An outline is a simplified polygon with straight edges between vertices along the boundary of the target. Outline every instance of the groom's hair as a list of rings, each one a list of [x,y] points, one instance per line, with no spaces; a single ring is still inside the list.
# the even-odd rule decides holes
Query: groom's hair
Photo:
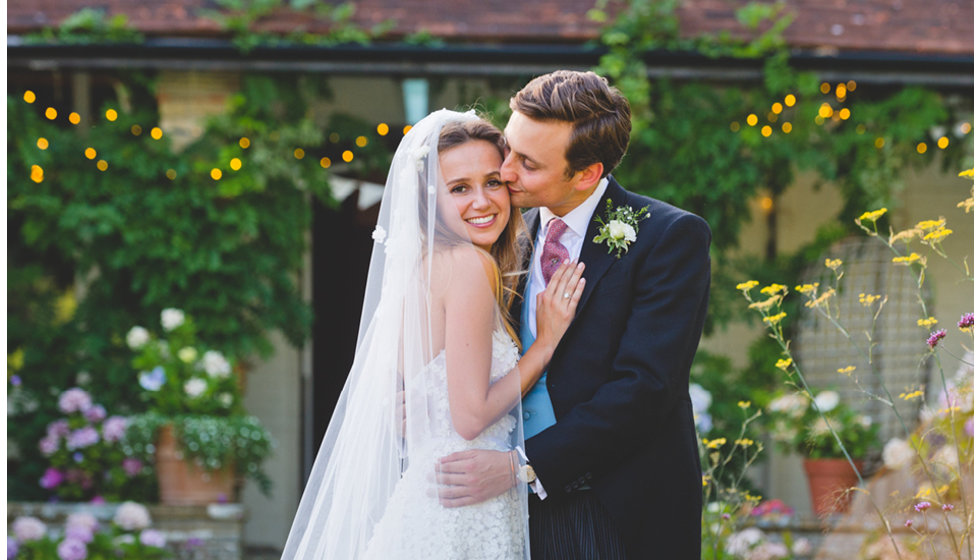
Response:
[[[510,108],[534,120],[567,122],[573,125],[571,136],[565,155],[568,165],[565,173],[569,177],[596,162],[603,163],[603,175],[608,175],[620,163],[628,146],[631,129],[631,112],[628,100],[619,90],[609,84],[605,78],[592,72],[560,70],[534,78],[510,99]]]

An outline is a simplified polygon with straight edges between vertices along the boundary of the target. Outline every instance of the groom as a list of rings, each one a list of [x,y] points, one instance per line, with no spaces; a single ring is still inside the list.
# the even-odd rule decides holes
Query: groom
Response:
[[[514,206],[532,208],[524,215],[534,246],[519,313],[525,349],[534,338],[535,301],[554,263],[568,258],[584,262],[586,283],[576,317],[556,350],[547,371],[523,401],[528,465],[523,474],[536,496],[529,496],[531,551],[533,560],[578,558],[694,560],[700,558],[701,473],[688,388],[691,363],[701,335],[709,292],[709,228],[701,218],[665,203],[626,191],[610,174],[625,154],[631,129],[629,101],[603,78],[590,72],[557,71],[534,79],[511,99],[512,115],[504,133],[511,149],[500,170]],[[478,503],[514,487],[509,453],[478,450],[457,453],[442,459],[440,498],[449,507]],[[636,217],[630,229],[616,224],[609,233],[628,248],[618,255],[611,239],[600,239],[600,218],[607,224],[619,208]]]

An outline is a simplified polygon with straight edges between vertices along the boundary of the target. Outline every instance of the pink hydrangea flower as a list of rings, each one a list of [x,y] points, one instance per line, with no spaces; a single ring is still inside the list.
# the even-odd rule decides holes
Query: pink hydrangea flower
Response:
[[[75,538],[67,538],[58,545],[57,553],[60,560],[85,560],[88,551],[85,543]]]
[[[158,530],[146,529],[141,532],[139,538],[140,543],[146,546],[159,548],[163,548],[166,543],[166,538],[164,534]]]
[[[64,475],[57,469],[49,467],[46,470],[40,480],[41,487],[47,489],[51,489],[60,485],[64,480]]]
[[[126,418],[119,416],[111,416],[102,425],[103,438],[108,442],[116,442],[123,438],[128,426],[128,422]]]
[[[92,400],[90,395],[85,391],[77,387],[66,390],[59,398],[59,409],[64,413],[69,414],[75,412],[85,413],[92,405]]]
[[[50,435],[41,439],[39,443],[39,449],[43,455],[50,456],[58,451],[60,444],[60,440],[55,436]]]
[[[138,474],[142,470],[143,466],[142,462],[140,460],[133,458],[127,458],[123,460],[122,465],[123,470],[130,476],[134,476]]]
[[[87,426],[74,431],[68,436],[67,443],[67,448],[70,450],[81,449],[96,444],[101,440],[98,432],[94,427]]]
[[[101,405],[94,405],[84,412],[85,418],[91,422],[99,422],[105,419],[107,414],[105,408]]]
[[[28,516],[23,516],[17,518],[14,522],[12,528],[15,536],[19,542],[23,542],[39,540],[44,537],[47,529],[46,525],[39,518]]]

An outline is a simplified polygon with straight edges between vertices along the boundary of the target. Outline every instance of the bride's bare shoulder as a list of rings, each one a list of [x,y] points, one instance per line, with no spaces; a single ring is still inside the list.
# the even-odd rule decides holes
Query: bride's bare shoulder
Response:
[[[482,285],[488,287],[496,280],[496,268],[490,255],[484,251],[468,245],[447,248],[433,252],[431,266],[432,286],[438,285],[448,288],[455,286],[466,288],[473,288]]]

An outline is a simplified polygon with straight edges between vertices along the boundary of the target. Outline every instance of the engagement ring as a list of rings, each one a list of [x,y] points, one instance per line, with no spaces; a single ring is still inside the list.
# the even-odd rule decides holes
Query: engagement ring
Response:
[[[566,293],[563,294],[563,298],[565,299],[569,299],[571,296],[569,295],[571,294],[566,292]]]

